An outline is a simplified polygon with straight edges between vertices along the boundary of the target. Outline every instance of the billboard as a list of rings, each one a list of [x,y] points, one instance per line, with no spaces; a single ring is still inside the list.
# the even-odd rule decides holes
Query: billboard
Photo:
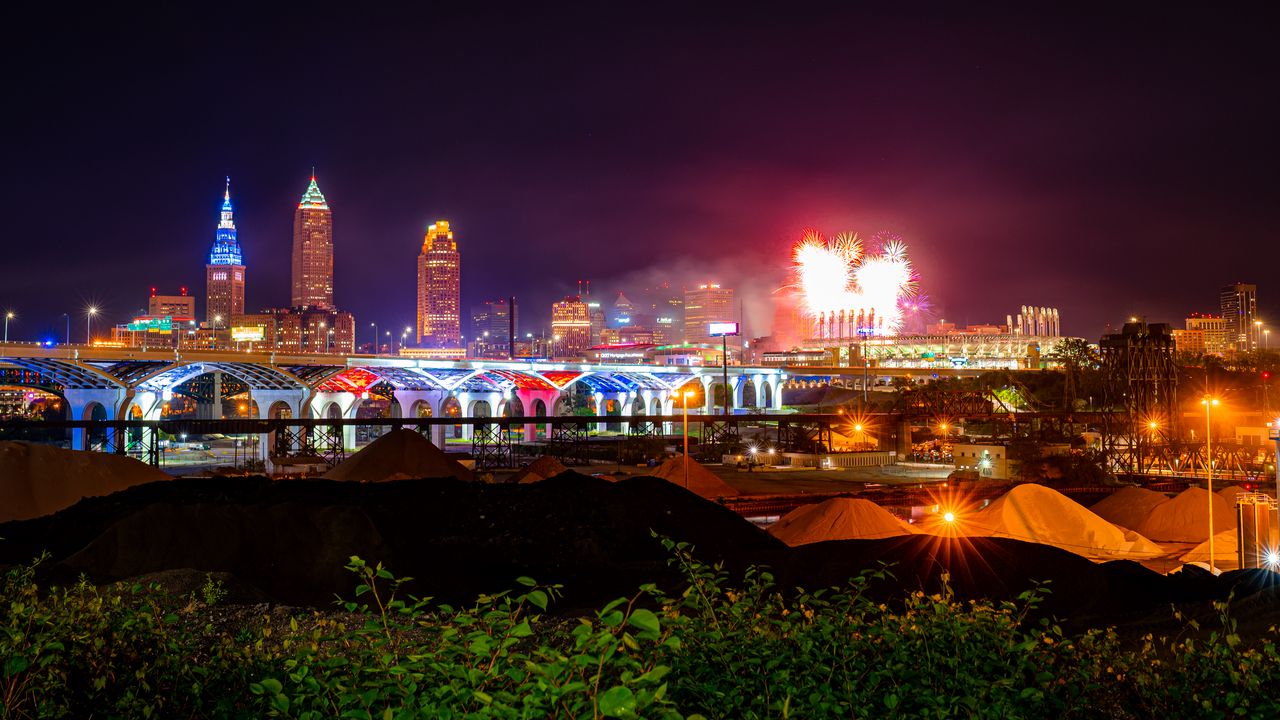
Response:
[[[260,342],[264,340],[265,336],[265,328],[261,326],[244,326],[240,327],[231,327],[231,337],[233,342]]]
[[[708,325],[708,334],[711,336],[735,336],[739,334],[739,324],[736,322],[713,322]]]

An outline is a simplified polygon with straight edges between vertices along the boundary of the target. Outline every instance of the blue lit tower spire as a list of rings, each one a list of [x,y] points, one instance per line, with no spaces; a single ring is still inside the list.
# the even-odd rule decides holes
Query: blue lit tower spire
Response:
[[[244,314],[246,269],[243,262],[241,249],[237,241],[237,230],[234,222],[229,187],[230,181],[228,177],[215,238],[206,267],[206,325],[218,331],[227,331],[231,326],[233,319]]]
[[[220,221],[217,227],[215,241],[210,252],[209,265],[243,265],[241,249],[237,241],[237,233],[233,218],[233,210],[229,192],[229,177],[227,177],[223,203],[221,209]]]

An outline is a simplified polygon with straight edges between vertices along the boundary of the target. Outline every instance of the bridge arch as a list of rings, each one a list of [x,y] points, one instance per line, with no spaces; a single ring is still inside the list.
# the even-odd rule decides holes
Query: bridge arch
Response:
[[[759,401],[757,387],[753,379],[748,376],[743,376],[740,385],[739,391],[740,399],[737,404],[741,407],[759,407]]]
[[[761,383],[761,396],[760,405],[761,409],[770,409],[774,407],[774,391],[770,381],[766,380]]]
[[[462,408],[461,403],[456,395],[451,394],[442,402],[440,414],[443,417],[462,417]],[[446,438],[459,438],[463,437],[463,425],[454,425],[446,426]]]
[[[410,416],[416,418],[428,418],[433,416],[434,412],[431,402],[426,399],[419,399],[412,404],[410,410]]]
[[[272,419],[289,419],[293,418],[294,411],[292,406],[287,401],[281,400],[277,400],[271,404],[268,410],[268,417]]]

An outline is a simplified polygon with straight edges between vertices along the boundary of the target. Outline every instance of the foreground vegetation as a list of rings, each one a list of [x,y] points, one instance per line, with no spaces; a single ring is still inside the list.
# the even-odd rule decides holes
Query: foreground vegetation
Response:
[[[917,591],[889,604],[876,603],[863,592],[875,575],[856,577],[847,587],[782,597],[765,571],[752,571],[734,587],[720,570],[697,562],[686,545],[664,541],[689,583],[677,598],[645,585],[635,597],[613,601],[587,617],[565,619],[545,614],[558,590],[521,577],[519,591],[483,596],[472,607],[456,608],[401,596],[401,582],[386,569],[352,558],[349,568],[357,577],[356,598],[333,611],[256,615],[249,621],[227,623],[219,613],[222,590],[212,581],[188,598],[171,598],[152,586],[37,588],[29,566],[9,571],[0,588],[0,705],[2,717],[565,718],[1132,717],[1280,717],[1280,662],[1276,632],[1243,644],[1225,611],[1220,630],[1122,645],[1112,630],[1069,636],[1049,621],[1028,619],[1043,592],[1031,592],[1012,603],[961,602],[947,592],[930,596]]]

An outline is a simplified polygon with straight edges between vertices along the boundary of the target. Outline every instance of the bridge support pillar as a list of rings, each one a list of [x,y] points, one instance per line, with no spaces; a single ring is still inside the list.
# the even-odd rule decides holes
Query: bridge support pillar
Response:
[[[896,436],[895,451],[899,461],[905,461],[910,454],[912,449],[912,429],[910,419],[904,416],[899,422]]]
[[[557,390],[527,390],[516,390],[516,396],[520,401],[523,408],[523,414],[528,417],[536,416],[536,403],[540,400],[544,405],[546,415],[551,415],[554,411],[557,400],[561,392]],[[535,423],[524,424],[524,443],[535,442],[538,438],[537,431],[541,424]]]
[[[73,421],[101,419],[106,420],[118,418],[125,394],[124,389],[112,389],[68,389],[63,392],[64,399],[68,406],[68,418]],[[82,450],[89,450],[89,432],[83,429],[77,428],[71,431],[71,449]],[[113,440],[112,431],[108,430],[104,439],[106,448],[110,448]]]

